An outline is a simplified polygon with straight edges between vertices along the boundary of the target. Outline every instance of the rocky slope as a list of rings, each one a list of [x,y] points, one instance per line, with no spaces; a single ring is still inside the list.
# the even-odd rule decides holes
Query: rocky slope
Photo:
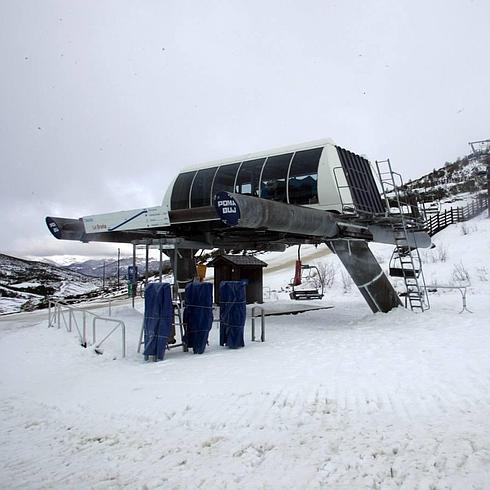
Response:
[[[458,194],[469,193],[477,193],[486,189],[486,161],[490,158],[490,154],[477,159],[473,159],[467,156],[463,158],[459,158],[454,162],[446,162],[440,169],[435,169],[431,172],[415,180],[410,181],[404,186],[404,190],[416,193],[426,201],[431,201],[449,198]]]

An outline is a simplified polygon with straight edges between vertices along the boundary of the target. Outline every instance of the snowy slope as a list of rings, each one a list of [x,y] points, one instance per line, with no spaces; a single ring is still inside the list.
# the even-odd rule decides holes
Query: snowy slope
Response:
[[[471,159],[468,157],[463,157],[452,163],[447,162],[444,166],[406,184],[406,188],[417,193],[421,196],[428,195],[433,195],[439,198],[458,195],[458,194],[468,192],[474,193],[486,189],[486,171],[485,156],[478,159]]]
[[[477,270],[489,267],[490,220],[480,217],[468,223],[474,230],[468,234],[454,224],[434,239],[447,247],[446,262],[431,262],[439,247],[427,253],[426,275],[436,275],[440,284],[453,281],[452,269],[461,262],[470,274],[469,308],[475,313],[458,314],[462,300],[456,290],[432,294],[432,310],[419,315],[402,309],[386,314],[372,315],[355,288],[346,291],[341,278],[341,266],[334,255],[327,254],[311,259],[335,264],[340,270],[325,300],[336,308],[298,315],[267,318],[266,343],[250,343],[248,322],[245,349],[231,350],[218,346],[218,330],[213,327],[208,348],[203,356],[172,350],[161,363],[145,363],[135,351],[141,322],[142,303],[135,311],[125,305],[117,308],[114,315],[125,320],[128,332],[128,358],[120,359],[120,336],[112,337],[101,356],[79,347],[76,336],[63,330],[47,329],[43,312],[26,313],[0,319],[0,440],[0,483],[3,488],[279,488],[392,488],[487,488],[490,481],[490,374],[489,283]],[[272,271],[272,262],[265,282],[279,287],[293,275],[289,266]],[[373,246],[374,252],[387,268],[391,247]],[[276,258],[277,265],[296,258],[292,248],[284,259]]]
[[[96,279],[85,276],[79,273],[70,271],[51,264],[37,261],[31,261],[0,254],[0,314],[17,312],[32,309],[41,306],[46,306],[46,299],[48,295],[58,297],[71,298],[93,293],[100,287],[100,282]]]

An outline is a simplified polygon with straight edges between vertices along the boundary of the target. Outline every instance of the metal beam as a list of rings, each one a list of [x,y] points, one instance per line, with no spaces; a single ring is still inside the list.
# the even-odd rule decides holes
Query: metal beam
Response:
[[[362,241],[352,241],[343,239],[326,242],[332,251],[338,256],[371,309],[374,313],[379,312],[387,312],[396,307],[401,305],[398,295],[369,248],[366,242]]]
[[[299,235],[323,237],[335,237],[339,232],[335,215],[329,212],[311,208],[273,201],[246,195],[224,192],[219,192],[215,199],[215,204],[218,213],[225,224],[241,228],[254,229],[264,229],[279,232],[293,233]],[[228,219],[232,214],[234,208],[237,213],[236,222]]]

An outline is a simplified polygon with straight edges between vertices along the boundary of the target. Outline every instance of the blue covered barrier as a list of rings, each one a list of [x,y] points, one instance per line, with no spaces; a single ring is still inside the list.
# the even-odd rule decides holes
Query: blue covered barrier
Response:
[[[226,345],[230,348],[237,348],[244,347],[244,329],[246,317],[246,281],[222,281],[220,284],[220,345]]]
[[[144,355],[146,360],[150,356],[155,356],[156,359],[163,360],[168,341],[172,331],[173,311],[172,297],[170,284],[166,283],[149,283],[145,290],[144,336]]]
[[[207,344],[209,332],[211,330],[213,318],[212,299],[213,287],[211,283],[202,283],[194,282],[187,285],[185,289],[185,298],[184,321],[186,325],[186,334],[185,339],[187,346],[192,348],[194,353],[201,354],[204,352]]]

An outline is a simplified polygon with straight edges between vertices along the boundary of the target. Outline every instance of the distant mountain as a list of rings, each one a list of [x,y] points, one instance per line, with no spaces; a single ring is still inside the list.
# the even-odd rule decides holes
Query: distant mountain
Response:
[[[117,273],[118,263],[113,258],[109,259],[103,259],[97,258],[73,263],[66,265],[66,268],[72,271],[93,277],[101,278],[105,275],[106,279],[113,279],[117,277]],[[132,265],[133,261],[132,258],[121,258],[119,266],[120,268],[120,279],[124,281],[127,277],[127,272],[128,266]],[[153,260],[149,260],[149,274],[151,275],[159,272],[159,261],[151,259]],[[141,258],[137,258],[136,263],[138,267],[140,276],[144,275],[145,267],[145,259]],[[170,260],[164,260],[162,265],[163,267],[163,272],[166,273],[170,270]]]
[[[98,294],[101,286],[101,280],[68,269],[43,262],[20,259],[0,253],[0,314],[34,309],[46,305],[46,296],[53,296],[68,299],[93,297]]]
[[[87,256],[73,255],[54,255],[46,257],[28,256],[23,257],[28,260],[37,261],[43,262],[58,266],[65,266],[79,262],[83,262],[87,260]]]

